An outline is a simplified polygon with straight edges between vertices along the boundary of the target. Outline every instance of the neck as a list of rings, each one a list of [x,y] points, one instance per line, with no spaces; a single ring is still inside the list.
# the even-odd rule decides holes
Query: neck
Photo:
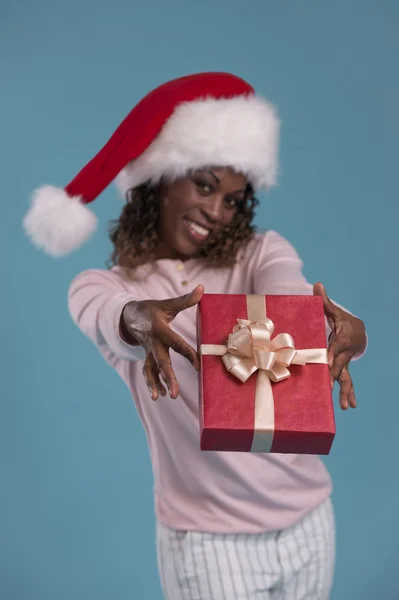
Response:
[[[164,259],[179,260],[183,262],[188,260],[190,257],[185,256],[179,253],[173,248],[167,244],[161,241],[160,240],[154,254],[156,260]]]

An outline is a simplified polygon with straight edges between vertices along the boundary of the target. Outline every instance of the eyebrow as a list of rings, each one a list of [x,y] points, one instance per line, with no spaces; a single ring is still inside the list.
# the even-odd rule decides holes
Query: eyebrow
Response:
[[[216,183],[220,183],[220,179],[218,178],[212,170],[208,169],[203,169],[203,171],[208,173],[209,174],[213,176],[213,178],[218,182]]]
[[[231,194],[242,193],[253,193],[252,187],[250,183],[247,183],[246,187],[238,190],[236,190]],[[207,173],[209,174],[220,184],[221,181],[211,169],[204,168],[199,170],[201,172]]]

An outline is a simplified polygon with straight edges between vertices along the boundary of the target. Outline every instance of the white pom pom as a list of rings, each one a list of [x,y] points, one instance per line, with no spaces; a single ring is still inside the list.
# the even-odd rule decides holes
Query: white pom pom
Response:
[[[51,256],[58,257],[64,256],[79,247],[92,236],[96,228],[97,222],[96,216],[82,203],[79,197],[69,197],[65,190],[51,186],[46,185],[35,191],[32,198],[32,205],[23,222],[25,231],[35,245],[42,249]]]

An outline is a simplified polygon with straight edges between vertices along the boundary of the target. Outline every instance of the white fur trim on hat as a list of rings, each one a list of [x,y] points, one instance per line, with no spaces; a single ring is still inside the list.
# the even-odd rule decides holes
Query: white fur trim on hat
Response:
[[[95,232],[97,220],[95,216],[81,201],[79,197],[69,197],[65,190],[47,185],[36,190],[33,195],[31,207],[24,220],[24,229],[34,244],[52,256],[59,257],[63,256],[80,246]]]
[[[242,96],[229,99],[219,99],[209,98],[183,103],[177,107],[159,134],[142,155],[130,163],[117,177],[116,183],[123,194],[128,190],[146,182],[158,183],[162,176],[173,179],[186,175],[189,170],[209,166],[228,166],[237,171],[245,173],[255,189],[272,187],[276,182],[278,162],[279,121],[274,107],[265,99],[255,96]]]

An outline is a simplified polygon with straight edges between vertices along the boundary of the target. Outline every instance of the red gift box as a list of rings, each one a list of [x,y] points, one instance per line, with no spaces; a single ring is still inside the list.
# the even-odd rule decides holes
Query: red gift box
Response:
[[[335,422],[327,354],[327,346],[324,311],[321,297],[303,296],[204,295],[198,308],[198,338],[201,357],[200,386],[200,405],[201,451],[263,452],[324,455],[329,453],[335,436]],[[252,350],[248,350],[250,341]]]

